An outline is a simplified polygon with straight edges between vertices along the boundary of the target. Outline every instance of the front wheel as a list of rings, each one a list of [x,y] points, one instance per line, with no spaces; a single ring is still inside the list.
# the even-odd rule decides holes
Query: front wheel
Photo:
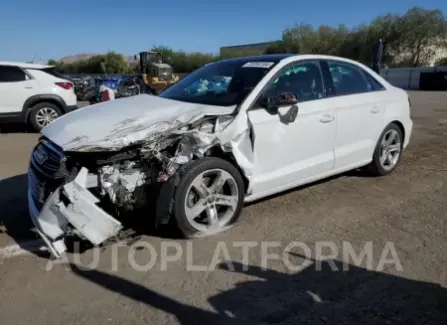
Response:
[[[55,104],[51,103],[44,102],[36,105],[32,108],[29,114],[29,121],[32,127],[35,131],[39,132],[46,126],[55,120],[62,115],[61,111]]]
[[[367,166],[369,172],[376,176],[384,176],[389,174],[394,171],[400,161],[403,148],[403,137],[402,132],[396,124],[392,123],[393,124],[388,125],[382,133],[376,145],[373,157],[373,161]]]
[[[190,163],[179,171],[181,179],[175,193],[175,219],[178,227],[182,233],[187,238],[194,238],[208,236],[229,229],[236,221],[241,213],[244,197],[244,184],[240,172],[230,163],[222,159],[216,158],[208,157]]]

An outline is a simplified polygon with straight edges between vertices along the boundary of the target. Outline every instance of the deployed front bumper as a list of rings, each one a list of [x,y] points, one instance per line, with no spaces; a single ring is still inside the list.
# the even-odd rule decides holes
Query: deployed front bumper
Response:
[[[100,201],[87,189],[88,175],[88,169],[82,168],[74,180],[59,187],[48,197],[40,210],[36,206],[33,194],[34,179],[33,170],[30,168],[28,172],[28,202],[30,215],[38,233],[42,238],[54,256],[58,257],[67,250],[63,239],[69,232],[73,231],[93,244],[98,245],[102,243],[106,240],[118,234],[122,228],[122,224],[96,205]]]

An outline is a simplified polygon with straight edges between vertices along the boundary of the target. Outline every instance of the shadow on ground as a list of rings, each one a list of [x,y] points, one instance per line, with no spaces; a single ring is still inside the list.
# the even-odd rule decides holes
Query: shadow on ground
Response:
[[[27,174],[23,174],[0,180],[0,193],[2,194],[0,198],[0,233],[5,233],[15,240],[19,245],[23,242],[32,239],[39,239],[39,236],[30,230],[34,227],[28,213],[27,192]],[[136,241],[144,235],[176,240],[183,238],[177,228],[173,223],[172,217],[169,224],[155,227],[155,205],[153,210],[149,209],[138,212],[133,212],[129,215],[124,216],[120,219],[128,230],[124,232],[121,237],[113,240],[127,240],[131,244]],[[358,170],[336,176],[313,183],[265,198],[256,201],[247,205],[257,204],[267,200],[322,183],[344,176],[351,177],[364,177],[368,175],[361,171]],[[91,244],[85,241],[81,241],[77,238],[70,237],[66,239],[67,251],[73,253],[74,251],[74,243],[77,242],[77,248],[76,253],[82,253],[92,248]],[[35,245],[29,247],[26,245],[21,245],[23,249],[27,250],[41,257],[50,257],[49,252],[41,251],[37,251]],[[103,245],[107,246],[108,242]]]
[[[28,210],[27,191],[27,174],[22,174],[0,180],[0,234],[5,234],[14,240],[21,248],[30,252],[35,255],[45,258],[51,257],[49,251],[45,250],[39,250],[40,247],[44,247],[44,243],[40,241],[40,237],[32,230],[34,226],[30,218]],[[133,216],[127,216],[130,221],[125,224],[129,231],[122,232],[122,237],[114,240],[128,240],[129,245],[136,241],[143,235],[147,235],[165,238],[178,239],[179,235],[177,230],[171,227],[163,227],[156,229],[154,219],[150,216],[156,212],[146,211],[145,213]],[[76,237],[66,237],[67,252],[72,253],[82,253],[94,247],[88,242],[82,241]],[[103,244],[107,246],[109,242]],[[77,246],[75,250],[75,242]]]
[[[0,124],[0,134],[17,133],[36,133],[32,131],[29,126],[28,126],[24,123],[13,123],[3,124],[4,123]]]
[[[14,239],[17,243],[29,239],[37,238],[37,235],[31,231],[33,225],[28,213],[27,192],[27,174],[23,174],[0,180],[0,232],[5,233]]]
[[[79,270],[75,265],[71,265],[72,270],[76,275],[108,290],[173,315],[177,318],[179,324],[281,324],[372,324],[447,324],[447,290],[437,284],[411,280],[378,272],[370,271],[350,264],[348,270],[343,271],[343,263],[335,260],[321,262],[319,269],[317,263],[313,263],[297,274],[285,274],[252,266],[244,270],[243,265],[236,263],[232,264],[234,268],[230,271],[226,268],[227,264],[221,266],[222,277],[227,276],[226,272],[238,272],[256,276],[259,280],[237,283],[234,288],[209,298],[208,302],[214,307],[215,313],[181,303],[142,286],[119,277],[94,270]]]

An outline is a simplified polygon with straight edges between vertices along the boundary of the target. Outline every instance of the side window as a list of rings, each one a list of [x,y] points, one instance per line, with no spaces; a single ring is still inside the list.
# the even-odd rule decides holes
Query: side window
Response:
[[[367,72],[365,71],[363,71],[364,75],[365,76],[369,86],[370,91],[377,91],[384,90],[385,88],[383,85]]]
[[[294,94],[297,98],[299,102],[303,102],[323,98],[323,82],[319,64],[315,62],[302,62],[286,68],[280,73],[280,75],[273,80],[266,91],[266,96],[272,96],[277,92],[289,92]]]
[[[20,68],[12,66],[0,66],[0,82],[17,82],[24,81],[28,78],[26,78],[26,74]]]
[[[359,67],[343,62],[329,61],[328,63],[335,89],[336,95],[341,96],[345,95],[358,94],[368,92],[372,89],[366,78],[363,71]]]

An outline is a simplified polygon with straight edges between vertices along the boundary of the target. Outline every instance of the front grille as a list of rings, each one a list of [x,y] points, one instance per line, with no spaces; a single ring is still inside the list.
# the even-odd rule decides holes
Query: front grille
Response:
[[[31,195],[38,210],[40,211],[43,205],[48,198],[56,189],[64,184],[64,179],[62,178],[55,179],[49,178],[44,175],[31,164],[28,174],[28,185],[31,191]]]
[[[28,185],[31,191],[32,196],[38,209],[40,210],[48,197],[59,187],[63,184],[66,176],[65,159],[63,154],[56,146],[45,140],[43,140],[36,146],[31,155],[30,167],[28,174]]]
[[[43,141],[40,141],[33,151],[31,157],[31,162],[33,166],[43,174],[50,178],[60,178],[65,176],[65,158],[62,152],[56,147],[44,139]]]

